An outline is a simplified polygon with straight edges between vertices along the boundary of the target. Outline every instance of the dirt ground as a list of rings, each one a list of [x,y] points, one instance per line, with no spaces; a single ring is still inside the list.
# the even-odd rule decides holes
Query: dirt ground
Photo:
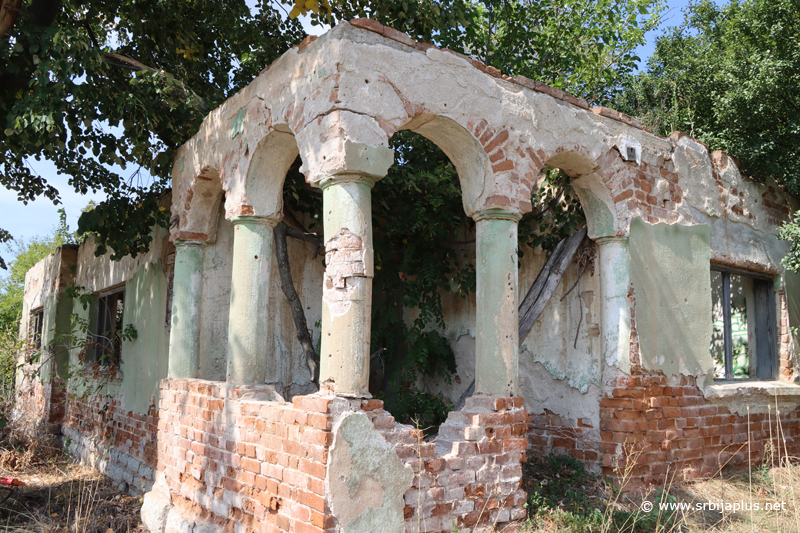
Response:
[[[53,438],[22,439],[6,431],[0,431],[0,477],[10,477],[22,481],[26,484],[8,489],[0,488],[0,525],[4,532],[54,533],[59,532],[82,533],[105,533],[146,532],[140,522],[141,498],[122,494],[114,488],[108,479],[92,469],[71,463]]]

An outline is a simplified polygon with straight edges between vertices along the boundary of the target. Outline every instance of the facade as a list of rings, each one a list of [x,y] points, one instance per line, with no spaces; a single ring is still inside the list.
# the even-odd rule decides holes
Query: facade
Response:
[[[21,394],[69,438],[71,451],[144,496],[143,521],[151,531],[435,531],[501,529],[524,517],[521,465],[530,449],[569,454],[606,474],[633,458],[631,489],[676,475],[689,479],[712,475],[723,465],[757,461],[779,444],[790,455],[800,452],[794,340],[789,329],[800,321],[799,278],[780,267],[789,245],[777,238],[777,228],[799,205],[773,183],[761,184],[742,178],[733,159],[677,132],[667,139],[649,134],[635,120],[524,78],[512,78],[463,56],[422,43],[369,20],[353,20],[286,53],[205,120],[198,133],[175,154],[171,206],[176,226],[157,235],[149,254],[117,263],[94,257],[91,241],[48,257],[28,274],[22,332],[41,326],[43,341],[74,312],[92,329],[136,327],[137,338],[89,352],[54,347],[53,368],[21,388]],[[452,412],[434,441],[425,441],[419,431],[397,423],[368,391],[373,264],[371,189],[394,162],[388,139],[403,128],[430,138],[448,155],[459,173],[465,213],[476,221],[475,255],[478,287],[474,300],[446,300],[446,336],[457,356],[458,378],[441,391],[455,401],[474,379],[475,391],[462,410]],[[588,276],[572,263],[542,316],[525,339],[518,339],[519,287],[528,288],[546,260],[541,250],[528,251],[518,266],[517,222],[531,207],[531,192],[543,167],[560,168],[570,176],[585,213],[594,259]],[[320,389],[306,367],[276,269],[272,229],[281,220],[283,180],[298,154],[308,183],[322,190],[326,261],[312,260],[313,245],[289,241],[293,277],[321,347]],[[94,394],[64,397],[65,384],[80,367],[86,384],[103,382]],[[87,309],[63,293],[72,284],[95,296]]]

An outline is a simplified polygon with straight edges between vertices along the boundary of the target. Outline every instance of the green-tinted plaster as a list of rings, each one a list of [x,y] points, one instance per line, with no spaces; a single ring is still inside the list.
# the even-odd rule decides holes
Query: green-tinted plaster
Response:
[[[651,225],[636,217],[631,223],[630,237],[631,275],[635,296],[636,323],[643,367],[652,370],[661,370],[668,375],[700,375],[712,373],[714,366],[709,351],[712,328],[712,311],[710,277],[710,228],[706,225],[687,226],[662,224]]]
[[[400,533],[405,531],[403,513],[404,503],[403,496],[411,486],[414,474],[400,459],[394,446],[388,444],[364,413],[347,414],[334,431],[334,441],[330,451],[330,464],[326,481],[331,509],[344,533],[370,533],[379,531],[387,533]]]
[[[359,175],[333,176],[322,182],[323,193],[324,237],[326,244],[344,229],[361,239],[361,246],[365,274],[347,278],[343,290],[327,286],[328,277],[323,291],[320,383],[333,383],[338,394],[368,395],[369,365],[369,334],[371,322],[372,280],[374,273],[371,215],[371,194],[372,178]]]
[[[233,219],[234,227],[233,263],[231,284],[229,320],[228,325],[227,380],[236,383],[273,383],[280,380],[279,366],[273,357],[269,359],[267,332],[269,305],[269,291],[270,271],[273,246],[273,221],[262,217],[238,217]]]
[[[243,124],[245,119],[246,113],[246,108],[241,108],[233,118],[232,121],[230,134],[231,140],[237,135],[243,132]]]
[[[169,376],[175,378],[196,378],[199,366],[199,339],[203,254],[201,247],[198,243],[178,241],[176,245],[176,252],[173,289],[173,300],[169,349]]]
[[[113,395],[123,392],[125,409],[147,415],[153,393],[157,404],[160,379],[167,377],[169,338],[165,326],[168,283],[159,261],[154,264],[142,267],[125,283],[124,326],[132,325],[136,329],[137,339],[122,342],[120,372],[116,380],[106,383],[97,393]],[[69,355],[70,392],[81,395],[89,388],[93,392],[97,384],[80,371],[81,367],[93,358],[91,353],[86,353],[83,364],[80,360],[81,346],[72,350]],[[63,316],[68,330],[70,313],[87,322],[89,331],[96,331],[97,297],[84,309],[79,301],[67,300],[70,304]],[[63,317],[59,311],[59,321]],[[76,336],[80,333],[73,331]]]
[[[56,296],[52,294],[49,294],[43,298],[42,305],[43,314],[42,319],[42,336],[41,340],[42,352],[40,359],[43,363],[40,372],[40,379],[43,381],[49,381],[51,375],[55,370],[54,359],[50,359],[51,355],[59,351],[59,347],[53,345],[53,340],[57,337],[58,314],[58,304]]]
[[[476,299],[476,393],[504,396],[517,395],[518,381],[518,317],[517,218],[510,213],[491,213],[492,218],[476,217],[476,256],[477,260],[476,277],[477,284]]]
[[[122,362],[121,369],[124,377],[122,387],[126,409],[142,414],[146,414],[151,403],[151,397],[156,394],[156,406],[160,380],[167,376],[169,340],[165,327],[168,284],[159,261],[148,268],[141,267],[125,285],[124,323],[133,325],[137,332],[137,339],[123,342],[121,358]]]

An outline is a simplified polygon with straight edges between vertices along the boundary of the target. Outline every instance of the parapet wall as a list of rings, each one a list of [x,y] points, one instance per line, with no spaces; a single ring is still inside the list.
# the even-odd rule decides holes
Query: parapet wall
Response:
[[[452,413],[435,441],[426,443],[419,430],[397,424],[378,400],[346,399],[321,395],[295,397],[292,403],[279,401],[268,387],[237,389],[222,383],[198,380],[163,380],[160,404],[157,487],[147,495],[143,512],[146,526],[152,531],[188,531],[200,527],[215,527],[229,531],[259,531],[265,526],[272,531],[337,531],[346,524],[348,531],[374,531],[375,520],[381,519],[381,531],[451,531],[454,524],[462,531],[472,531],[475,526],[502,525],[525,517],[525,492],[519,489],[527,442],[524,437],[526,413],[520,399],[473,398],[464,411]]]

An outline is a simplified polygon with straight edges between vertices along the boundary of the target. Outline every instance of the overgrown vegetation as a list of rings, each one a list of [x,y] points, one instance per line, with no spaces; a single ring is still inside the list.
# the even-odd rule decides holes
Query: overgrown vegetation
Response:
[[[781,0],[733,0],[723,6],[708,0],[694,2],[686,9],[683,23],[669,30],[657,40],[655,52],[649,60],[645,71],[637,75],[618,101],[622,109],[641,118],[661,136],[676,130],[683,131],[706,143],[712,149],[722,149],[738,158],[744,174],[762,179],[770,176],[796,194],[800,193],[800,91],[796,76],[800,69],[800,4]]]
[[[664,485],[628,494],[620,493],[630,479],[625,467],[617,467],[615,482],[587,472],[581,463],[567,456],[534,456],[524,465],[522,485],[528,494],[528,516],[521,531],[533,533],[555,532],[564,533],[620,533],[753,532],[782,532],[797,531],[800,526],[800,503],[797,499],[800,489],[800,466],[797,461],[768,446],[765,460],[750,471],[725,469],[709,479],[695,482],[678,482],[679,473],[670,472]],[[775,511],[765,509],[776,502],[785,504],[782,509]]]

